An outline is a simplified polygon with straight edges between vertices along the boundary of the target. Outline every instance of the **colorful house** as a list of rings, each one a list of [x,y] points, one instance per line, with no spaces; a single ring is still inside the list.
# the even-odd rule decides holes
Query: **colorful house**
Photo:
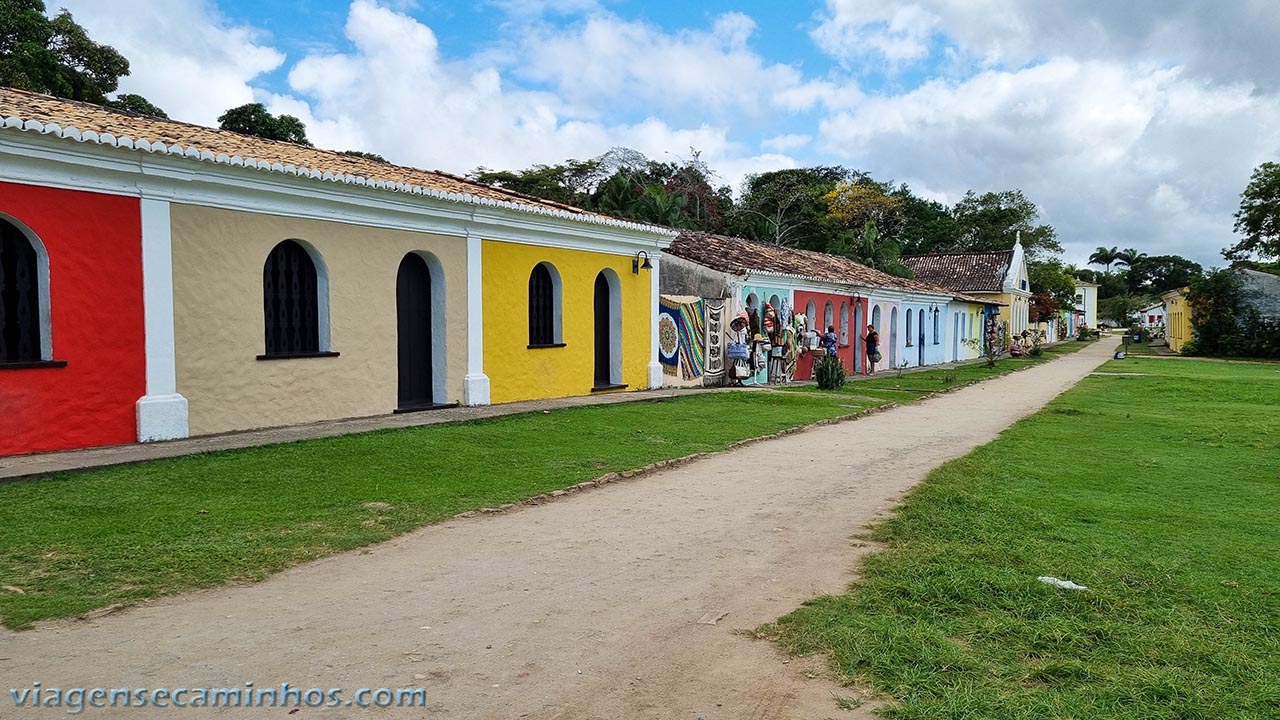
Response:
[[[999,309],[997,317],[999,322],[1006,323],[1011,337],[1030,329],[1029,308],[1031,295],[1024,250],[1019,240],[1009,251],[957,253],[941,253],[902,257],[901,261],[914,272],[917,280],[981,299]]]
[[[1181,352],[1183,345],[1192,338],[1191,309],[1186,300],[1185,294],[1188,288],[1181,288],[1168,291],[1161,294],[1166,324],[1166,341],[1169,349],[1175,352]]]
[[[741,312],[760,316],[766,305],[776,309],[786,322],[798,314],[805,316],[808,327],[821,332],[830,326],[837,336],[837,353],[848,373],[867,373],[869,365],[864,339],[867,324],[875,327],[880,336],[883,359],[878,369],[939,364],[957,359],[957,344],[947,320],[954,308],[962,306],[974,313],[973,327],[977,329],[989,305],[983,300],[915,280],[894,277],[843,257],[700,232],[685,232],[666,249],[660,281],[663,294],[724,300],[727,318]],[[798,358],[794,379],[805,380],[812,378],[813,356],[805,353]],[[767,367],[746,379],[747,384],[768,382]],[[965,348],[960,359],[972,357]]]
[[[663,379],[657,353],[658,257],[674,232],[602,216],[446,175],[7,89],[0,89],[0,320],[0,455],[124,443],[434,408],[658,386]]]

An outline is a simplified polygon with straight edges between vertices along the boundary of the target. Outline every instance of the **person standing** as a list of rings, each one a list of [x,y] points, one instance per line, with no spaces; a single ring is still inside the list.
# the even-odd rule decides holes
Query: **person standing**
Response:
[[[878,349],[879,341],[879,337],[873,325],[869,324],[867,327],[867,333],[863,339],[866,347],[866,358],[869,365],[869,374],[874,374],[876,371],[876,365],[880,358],[880,354]]]

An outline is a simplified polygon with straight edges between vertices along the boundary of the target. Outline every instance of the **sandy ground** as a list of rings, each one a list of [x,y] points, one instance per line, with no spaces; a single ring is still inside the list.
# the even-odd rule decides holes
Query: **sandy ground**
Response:
[[[414,709],[300,709],[293,717],[686,719],[725,720],[866,717],[868,710],[838,710],[832,694],[857,695],[832,683],[821,659],[787,660],[770,644],[740,633],[786,614],[811,596],[843,590],[864,547],[852,537],[939,464],[981,445],[1088,374],[1111,354],[1111,343],[1098,343],[1073,355],[922,403],[764,443],[512,513],[443,522],[379,546],[302,566],[256,585],[194,593],[137,607],[95,620],[51,623],[23,633],[0,632],[0,718],[66,717],[65,711],[15,711],[9,688],[47,687],[225,687],[230,686],[343,688],[346,701],[360,688],[425,687],[428,706]],[[88,708],[84,717],[287,717],[289,710],[159,711]],[[698,624],[703,615],[727,613],[717,624]]]

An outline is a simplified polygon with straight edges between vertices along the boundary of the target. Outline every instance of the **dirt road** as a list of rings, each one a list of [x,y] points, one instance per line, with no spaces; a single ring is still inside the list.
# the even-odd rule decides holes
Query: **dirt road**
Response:
[[[1098,343],[1074,355],[922,403],[738,450],[544,505],[497,516],[448,521],[363,552],[349,553],[294,569],[260,584],[189,594],[95,620],[48,624],[26,633],[0,633],[0,717],[65,717],[62,711],[16,712],[8,689],[32,687],[235,687],[251,681],[258,687],[344,688],[344,702],[359,688],[425,687],[429,705],[415,710],[303,709],[292,717],[559,718],[725,720],[859,717],[837,708],[820,662],[785,661],[771,645],[734,632],[776,619],[814,595],[840,591],[850,579],[859,551],[849,537],[894,503],[932,468],[985,442],[1080,379],[1110,355],[1111,344]],[[184,712],[88,708],[84,717],[287,717],[286,709]],[[716,624],[698,624],[700,617],[728,613]]]

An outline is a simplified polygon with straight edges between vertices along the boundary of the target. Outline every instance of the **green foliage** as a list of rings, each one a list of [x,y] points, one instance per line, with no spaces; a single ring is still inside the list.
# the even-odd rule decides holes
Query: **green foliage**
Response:
[[[1062,263],[1055,260],[1040,260],[1027,262],[1029,284],[1031,289],[1038,294],[1042,294],[1053,300],[1057,307],[1073,307],[1076,289],[1075,276]],[[1056,306],[1050,313],[1057,312]]]
[[[1089,257],[1089,264],[1102,265],[1106,268],[1105,272],[1110,273],[1110,267],[1116,260],[1120,250],[1115,246],[1108,248],[1104,246],[1098,246],[1094,252]]]
[[[1132,264],[1140,259],[1147,257],[1145,253],[1141,253],[1133,248],[1127,248],[1115,254],[1114,262],[1130,267]]]
[[[953,208],[952,212],[960,231],[956,251],[984,251],[1007,250],[1013,246],[1017,234],[1021,232],[1021,238],[1028,260],[1039,260],[1062,252],[1062,247],[1056,237],[1056,231],[1050,225],[1038,224],[1039,214],[1038,207],[1019,190],[988,192],[979,195],[970,190]]]
[[[1136,312],[1147,303],[1146,299],[1138,296],[1126,295],[1119,295],[1098,300],[1098,313],[1102,318],[1112,321],[1122,327],[1130,324]]]
[[[1276,648],[1276,593],[1280,574],[1280,525],[1274,520],[1280,489],[1268,469],[1280,448],[1280,388],[1272,365],[1133,359],[1104,366],[1104,371],[1138,372],[1141,376],[1088,376],[1045,410],[1009,428],[995,441],[932,472],[894,515],[873,531],[887,549],[862,559],[858,582],[843,593],[816,598],[761,632],[795,654],[825,653],[844,684],[867,683],[891,701],[878,712],[898,720],[1086,718],[1101,720],[1224,718],[1255,720],[1275,717],[1280,661]],[[1090,589],[1074,593],[1036,581],[1042,574],[1072,580]],[[1083,436],[1089,450],[1063,456],[1064,448],[1080,448]],[[839,564],[857,556],[828,558]]]
[[[814,375],[818,388],[825,390],[840,390],[845,384],[846,378],[843,364],[838,356],[826,355],[816,362],[814,366]]]
[[[115,109],[161,119],[168,119],[168,115],[160,108],[150,102],[142,96],[135,94],[126,93],[117,95],[114,99],[106,101],[105,106]]]
[[[1246,260],[1254,256],[1280,259],[1280,164],[1273,162],[1265,162],[1254,170],[1247,186],[1241,196],[1241,202],[1235,217],[1235,231],[1244,235],[1243,239],[1222,252],[1228,260]]]
[[[1128,267],[1125,277],[1129,293],[1156,295],[1170,290],[1185,287],[1203,275],[1203,268],[1199,264],[1177,255],[1148,256],[1140,254]]]
[[[590,192],[599,180],[600,164],[599,160],[580,161],[571,159],[562,164],[552,165],[536,165],[523,171],[496,171],[481,167],[468,174],[469,179],[550,201],[581,207],[589,207]]]
[[[250,103],[225,111],[218,119],[221,129],[262,138],[310,146],[305,134],[305,126],[298,118],[288,115],[272,116],[262,103]]]
[[[353,150],[346,150],[344,151],[339,151],[338,154],[370,160],[383,163],[389,162],[382,156],[378,154],[368,152]]]
[[[825,252],[841,231],[841,226],[829,218],[827,204],[823,198],[839,185],[863,176],[859,173],[840,166],[780,170],[748,176],[741,199],[734,209],[730,224],[731,231],[748,239],[791,247],[797,247]]]
[[[915,255],[941,251],[952,246],[961,233],[959,225],[946,206],[936,201],[924,199],[914,195],[905,184],[894,191],[894,195],[902,199],[901,213],[903,226],[897,235],[904,255]]]
[[[6,86],[99,104],[105,103],[107,94],[116,90],[120,78],[129,74],[129,62],[112,47],[94,42],[68,11],[64,10],[51,19],[46,16],[44,3],[40,0],[0,0],[0,86]]]
[[[1239,279],[1229,269],[1217,269],[1191,284],[1186,299],[1192,310],[1193,341],[1183,345],[1182,354],[1219,357],[1280,358],[1280,322],[1261,316],[1257,310],[1242,301]]]

